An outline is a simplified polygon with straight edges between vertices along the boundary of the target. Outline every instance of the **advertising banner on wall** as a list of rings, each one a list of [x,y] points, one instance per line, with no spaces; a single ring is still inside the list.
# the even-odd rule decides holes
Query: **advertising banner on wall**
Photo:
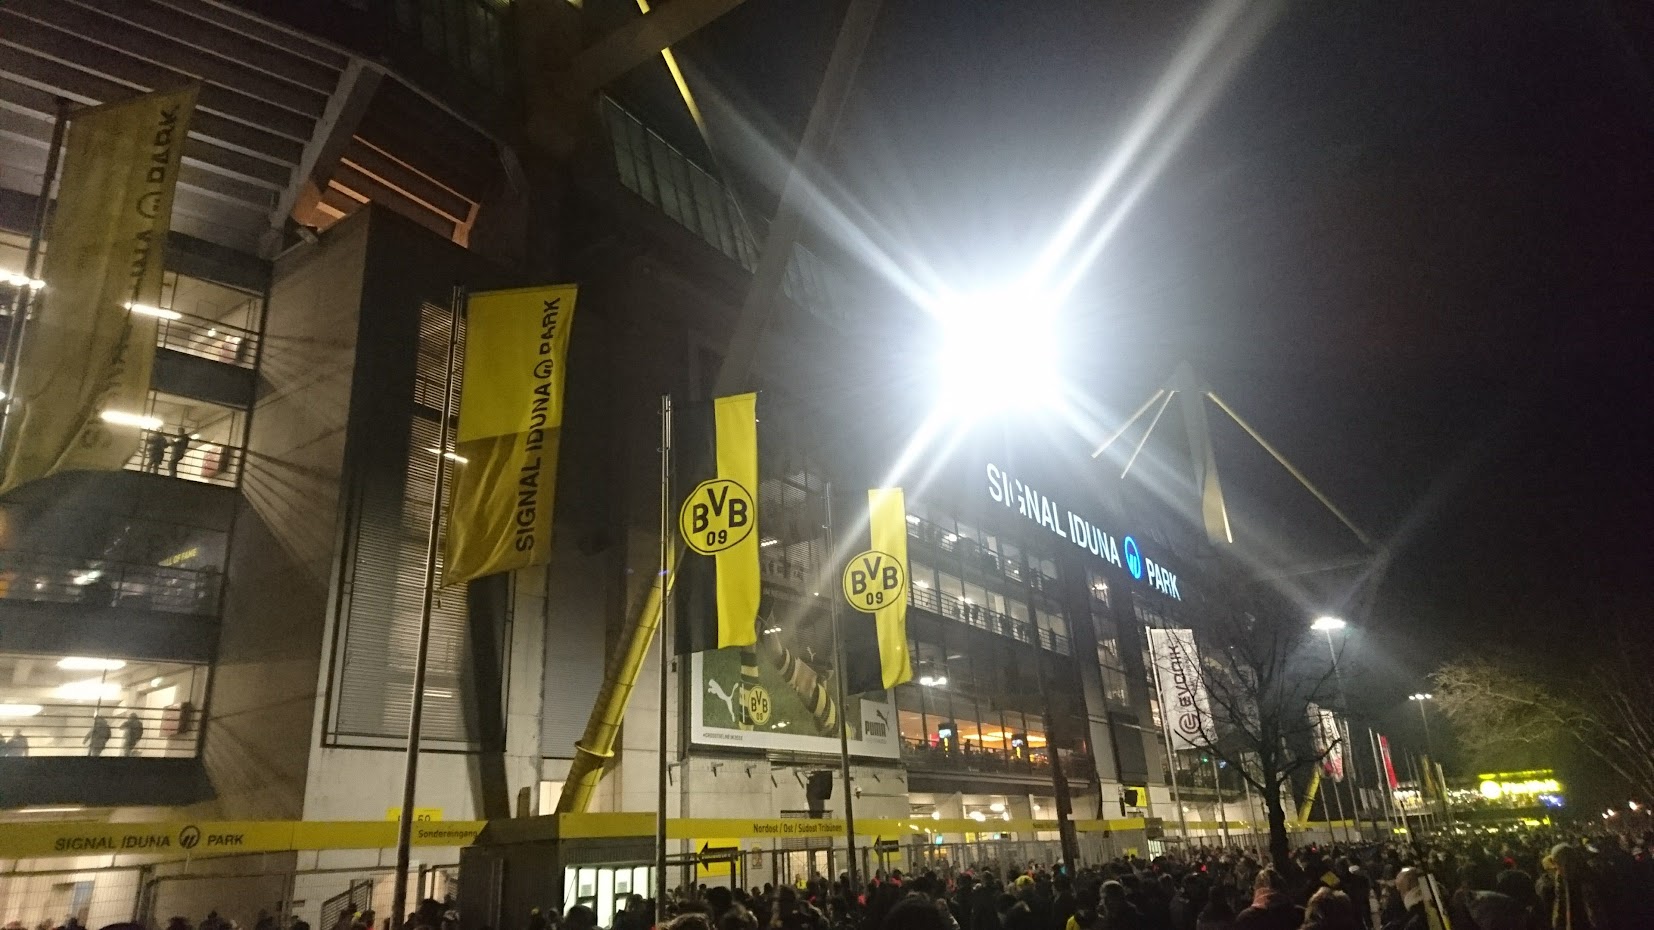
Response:
[[[753,649],[730,648],[695,653],[689,660],[691,742],[721,747],[832,754],[839,752],[838,728],[841,717],[848,727],[849,751],[857,756],[892,759],[899,758],[897,715],[890,690],[848,696],[848,710],[841,715],[835,696],[830,624],[819,600],[809,606],[819,609],[794,609],[791,599],[766,597],[759,618],[760,639]],[[743,656],[756,660],[756,667],[743,668]]]
[[[1162,718],[1169,731],[1174,749],[1200,748],[1210,745],[1216,735],[1211,712],[1209,696],[1200,664],[1192,629],[1150,629],[1148,633],[1151,657],[1157,677]]]

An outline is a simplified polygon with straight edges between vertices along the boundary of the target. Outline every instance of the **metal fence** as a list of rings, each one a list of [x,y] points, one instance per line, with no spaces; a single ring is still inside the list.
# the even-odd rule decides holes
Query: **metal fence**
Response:
[[[258,349],[258,334],[251,330],[186,314],[179,314],[176,319],[169,318],[160,320],[157,333],[157,346],[243,368],[254,368]]]
[[[13,551],[0,551],[0,599],[71,604],[90,607],[119,607],[204,616],[217,614],[221,578],[218,572]]]
[[[199,748],[200,714],[190,701],[164,707],[110,707],[91,702],[34,704],[6,699],[7,718],[0,722],[0,756],[22,757],[67,756],[165,758],[194,758]]]
[[[902,755],[905,762],[915,766],[972,772],[1039,775],[1050,773],[1050,761],[1045,750],[1034,750],[1021,755],[1009,750],[963,743],[956,749],[934,746],[920,739],[902,739]],[[1096,778],[1094,762],[1083,756],[1063,756],[1059,754],[1064,771],[1068,776],[1092,781]]]
[[[188,434],[158,430],[143,430],[136,450],[124,465],[125,470],[164,475],[174,478],[223,486],[233,487],[238,484],[244,452],[240,447],[196,439]]]
[[[1043,629],[1038,629],[1032,621],[1016,618],[932,589],[914,586],[909,588],[909,604],[989,632],[1029,644],[1037,642],[1044,649],[1064,655],[1071,655],[1071,645],[1068,636]]]

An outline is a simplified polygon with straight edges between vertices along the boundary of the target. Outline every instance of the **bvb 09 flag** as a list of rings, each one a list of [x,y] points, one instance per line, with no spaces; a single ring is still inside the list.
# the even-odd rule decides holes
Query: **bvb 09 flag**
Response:
[[[129,419],[145,414],[156,339],[157,317],[131,312],[132,305],[154,306],[160,302],[163,258],[181,157],[199,86],[194,85],[74,112],[67,135],[60,189],[50,227],[43,276],[48,285],[22,347],[14,421],[0,456],[5,465],[1,493],[42,477],[70,470],[119,470],[139,446],[140,427],[104,420],[103,413],[127,414]]]
[[[891,688],[912,679],[906,627],[908,585],[907,528],[903,490],[897,488],[868,490],[868,548],[850,559],[842,579],[844,597],[858,613],[852,614],[843,625],[846,693],[860,693]]]
[[[466,347],[455,457],[456,476],[447,529],[443,584],[452,585],[483,576],[547,562],[549,558],[561,422],[564,408],[564,373],[577,292],[573,284],[476,293],[467,300]]]
[[[760,592],[758,513],[757,507],[758,475],[756,393],[718,397],[710,403],[692,403],[674,412],[674,454],[680,535],[687,549],[674,588],[679,594],[675,650],[680,654],[755,644]]]

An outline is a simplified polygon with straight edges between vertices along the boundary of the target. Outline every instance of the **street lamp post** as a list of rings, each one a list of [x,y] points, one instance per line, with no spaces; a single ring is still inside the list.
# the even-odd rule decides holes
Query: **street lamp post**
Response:
[[[1438,765],[1433,747],[1433,743],[1426,706],[1427,702],[1433,701],[1433,694],[1428,692],[1417,692],[1409,696],[1409,700],[1418,703],[1426,741],[1426,751],[1431,761],[1429,765]],[[1447,802],[1446,786],[1444,782],[1439,786],[1440,794],[1442,822],[1445,826],[1450,819],[1450,813]],[[1421,792],[1423,786],[1420,782]]]
[[[1324,614],[1311,622],[1311,629],[1322,632],[1326,638],[1335,681],[1337,703],[1347,716],[1347,702],[1336,650],[1333,640],[1333,632],[1344,630],[1348,624],[1341,618]],[[1346,784],[1347,794],[1351,803],[1350,817],[1357,822],[1357,832],[1359,836],[1359,806],[1355,795],[1354,779],[1353,754],[1349,752],[1350,741],[1348,737],[1347,724],[1339,724],[1335,717],[1335,726],[1339,731],[1337,735],[1343,744],[1343,751],[1351,763]],[[1338,794],[1338,783],[1335,778],[1332,789],[1333,795],[1341,809],[1344,801]],[[1346,825],[1346,838],[1349,831]]]

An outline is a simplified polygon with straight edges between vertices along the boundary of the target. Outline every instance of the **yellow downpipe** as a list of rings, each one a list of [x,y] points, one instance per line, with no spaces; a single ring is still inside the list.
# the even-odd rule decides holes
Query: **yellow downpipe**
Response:
[[[557,813],[583,813],[588,810],[591,798],[602,778],[604,766],[614,755],[613,746],[639,674],[660,626],[663,593],[669,597],[676,573],[670,569],[651,586],[634,623],[630,624],[631,636],[624,649],[616,653],[605,672],[605,678],[582,736],[576,744],[576,753],[556,809]],[[682,557],[681,551],[673,551],[672,566]]]

